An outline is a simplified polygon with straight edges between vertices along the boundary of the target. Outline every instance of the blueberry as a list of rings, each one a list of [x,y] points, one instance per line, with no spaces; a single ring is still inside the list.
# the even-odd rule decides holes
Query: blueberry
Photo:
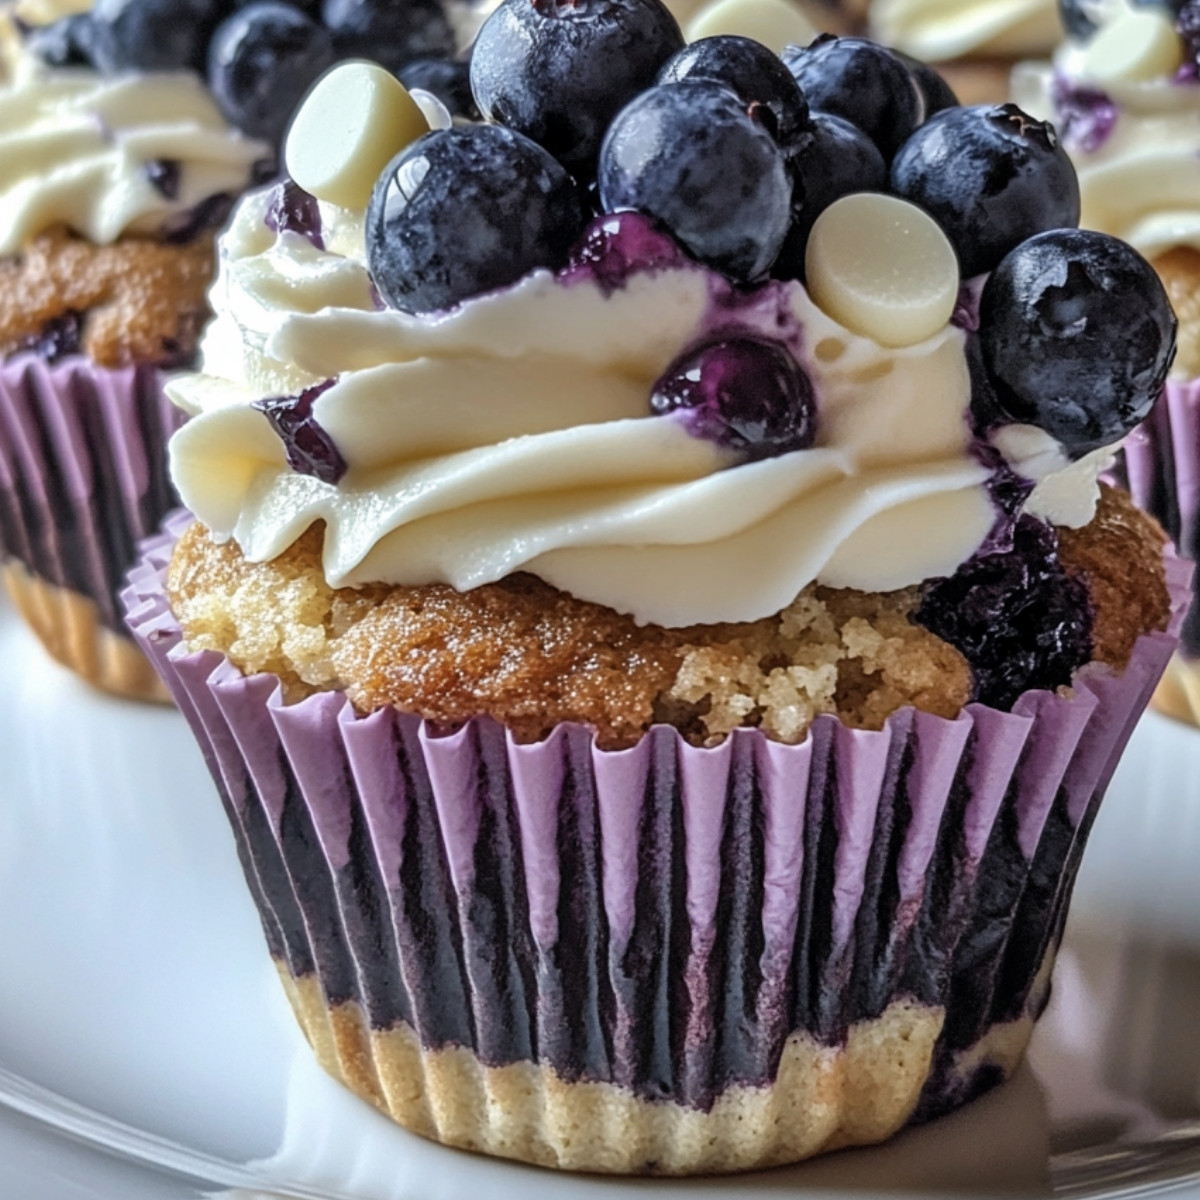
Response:
[[[1070,37],[1078,41],[1087,41],[1104,25],[1123,10],[1122,0],[1058,0],[1059,15],[1064,28]],[[1133,8],[1160,8],[1176,16],[1185,5],[1185,0],[1128,0]]]
[[[959,650],[972,668],[975,700],[1007,711],[1024,691],[1034,688],[1053,690],[1071,684],[1074,672],[1092,658],[1092,619],[1087,584],[1067,574],[1059,559],[1057,537],[1052,528],[1025,515],[1016,522],[1011,550],[973,557],[952,576],[929,585],[914,620]]]
[[[568,283],[580,279],[588,279],[609,294],[621,289],[636,274],[680,267],[691,261],[676,242],[649,217],[639,212],[625,211],[600,216],[592,220],[571,253],[563,278]]]
[[[275,143],[281,141],[291,116],[308,88],[334,62],[334,49],[328,32],[294,7],[279,0],[258,0],[235,13],[221,24],[211,42],[208,60],[208,80],[213,96],[227,120],[249,135]]]
[[[479,109],[488,120],[500,122],[538,142],[582,179],[595,174],[595,160],[607,127],[622,107],[654,82],[660,67],[685,44],[677,22],[660,0],[504,0],[484,24],[476,40],[471,65],[471,85]]]
[[[1012,104],[952,108],[937,114],[906,141],[891,166],[891,190],[927,210],[941,225],[958,254],[964,279],[991,270],[1008,252],[1029,237],[1045,230],[1077,226],[1080,213],[1080,192],[1074,168],[1051,124],[1034,120]]]
[[[67,310],[61,314],[45,321],[38,332],[28,335],[20,341],[13,352],[31,352],[51,363],[82,352],[85,316],[76,310]]]
[[[331,387],[334,381],[329,380],[312,387],[295,396],[269,397],[254,402],[253,407],[263,412],[284,445],[287,462],[295,473],[311,476],[335,486],[348,470],[345,460],[328,433],[316,420],[313,414],[314,405],[319,396]]]
[[[792,186],[783,152],[765,128],[751,117],[738,97],[717,83],[704,80],[689,80],[650,89],[631,102],[612,123],[601,150],[599,169],[600,196],[605,210],[635,209],[657,218],[694,256],[737,279],[750,281],[767,273],[778,254],[790,223]]]
[[[816,112],[812,115],[811,140],[789,164],[794,184],[793,214],[787,237],[771,273],[779,279],[800,279],[804,277],[805,250],[812,227],[820,213],[841,197],[859,192],[886,190],[887,167],[877,147],[859,128],[837,117]]]
[[[323,0],[321,11],[324,23],[333,36],[338,58],[360,57],[372,60],[394,72],[416,59],[452,55],[455,48],[454,34],[442,4],[437,0]]]
[[[1184,44],[1185,60],[1193,72],[1200,66],[1200,0],[1189,0],[1181,6],[1177,17],[1176,28]]]
[[[811,447],[816,436],[816,404],[811,380],[783,346],[746,336],[716,341],[688,353],[675,362],[655,385],[651,401],[651,410],[660,415],[678,413],[691,434],[737,451],[744,460],[757,460]]]
[[[94,35],[92,14],[80,13],[57,20],[49,25],[32,28],[27,35],[26,46],[33,54],[50,67],[88,66],[92,64],[92,50]]]
[[[921,121],[925,121],[937,113],[946,109],[959,106],[960,102],[947,80],[932,67],[920,60],[896,50],[892,51],[908,69],[918,89],[923,105]]]
[[[679,82],[684,79],[706,79],[720,83],[736,94],[745,104],[755,106],[754,115],[769,129],[784,150],[790,153],[803,145],[809,129],[808,105],[795,79],[779,57],[762,44],[749,38],[729,35],[704,38],[690,44],[667,61],[658,75],[659,83]]]
[[[904,141],[916,129],[922,118],[922,98],[911,72],[894,53],[865,39],[821,35],[808,48],[786,47],[782,58],[802,88],[810,109],[839,116],[862,129],[876,144],[888,161]]]
[[[476,125],[429,133],[400,153],[386,168],[371,197],[366,224],[368,265],[380,294],[393,307],[412,313],[444,310],[478,294],[511,284],[536,267],[561,268],[584,223],[578,190],[562,166],[530,140],[501,126]]]
[[[399,81],[408,89],[422,89],[436,96],[446,107],[454,117],[475,121],[481,120],[481,116],[471,91],[469,63],[445,59],[423,58],[412,61],[398,72]]]
[[[983,360],[994,390],[994,402],[1008,420],[1039,426],[1076,455],[1116,442],[1144,419],[1161,392],[1175,352],[1176,321],[1161,281],[1145,259],[1124,242],[1101,233],[1067,229],[1045,232],[1023,243],[1001,262],[985,284],[980,303],[980,342]]]
[[[124,70],[165,70],[188,69],[203,71],[207,46],[212,33],[227,11],[227,0],[95,0],[92,10],[93,22],[92,58],[96,66],[105,74]]]
[[[264,218],[264,224],[274,232],[292,232],[303,236],[317,249],[325,249],[321,214],[317,199],[289,178],[276,185],[272,192],[270,203]]]

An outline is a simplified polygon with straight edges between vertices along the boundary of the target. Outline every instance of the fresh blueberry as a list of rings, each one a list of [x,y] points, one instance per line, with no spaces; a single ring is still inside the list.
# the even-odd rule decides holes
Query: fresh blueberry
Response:
[[[1124,10],[1124,0],[1058,0],[1059,15],[1064,28],[1070,37],[1077,41],[1087,41],[1101,28]],[[1127,0],[1133,8],[1159,8],[1176,17],[1186,5],[1184,0]]]
[[[208,43],[216,27],[228,10],[227,0],[95,0],[92,10],[93,22],[92,59],[102,72],[111,74],[123,70],[164,70],[191,69],[202,72]]]
[[[80,13],[57,20],[48,25],[32,28],[27,35],[26,45],[30,52],[47,65],[53,67],[87,66],[92,64],[94,31],[92,14]]]
[[[607,295],[619,290],[636,274],[681,267],[690,261],[680,246],[649,217],[639,212],[625,211],[601,215],[593,219],[572,251],[562,278],[567,284],[583,279],[596,283]]]
[[[688,353],[675,362],[655,385],[650,408],[658,415],[677,413],[693,436],[709,440],[735,451],[749,462],[811,447],[816,437],[816,403],[811,380],[785,348],[778,344],[747,337],[735,337],[711,343]]]
[[[323,0],[321,11],[324,23],[332,34],[339,58],[358,57],[370,59],[394,72],[416,59],[445,57],[453,54],[455,47],[454,34],[440,0]]]
[[[1051,124],[1034,120],[1012,104],[952,108],[939,113],[914,133],[897,154],[891,169],[891,188],[896,194],[927,210],[941,225],[958,254],[964,279],[992,269],[1009,250],[1041,231],[1077,226],[1080,214],[1080,192],[1074,168]]]
[[[607,127],[622,107],[654,82],[661,66],[685,45],[677,22],[660,0],[504,0],[484,24],[476,40],[471,63],[471,85],[479,109],[488,120],[499,122],[537,141],[579,177],[586,179],[595,174],[595,160]]]
[[[926,121],[935,114],[949,108],[958,106],[960,102],[947,80],[932,67],[918,59],[898,51],[892,51],[908,69],[917,87],[923,102],[921,121]]]
[[[782,58],[798,82],[812,110],[839,116],[862,129],[876,144],[887,161],[922,120],[922,97],[912,73],[894,53],[866,39],[823,35],[806,48],[788,46]]]
[[[423,58],[409,63],[398,72],[399,81],[408,89],[422,89],[437,97],[455,117],[478,122],[481,116],[471,91],[469,63],[445,59]]]
[[[791,218],[792,186],[783,152],[769,132],[749,115],[740,99],[721,85],[704,79],[653,87],[632,101],[612,123],[601,150],[599,169],[600,196],[605,210],[635,209],[655,217],[693,255],[735,279],[750,281],[768,272],[783,243]]]
[[[729,35],[704,38],[690,44],[667,61],[658,75],[658,83],[672,83],[687,79],[707,79],[723,84],[752,109],[752,114],[766,126],[787,153],[792,153],[803,145],[809,129],[808,105],[795,79],[779,57],[765,46],[749,38]]]
[[[334,63],[334,50],[329,33],[294,7],[279,0],[259,0],[235,13],[221,24],[211,42],[208,60],[208,80],[213,96],[226,118],[244,132],[277,144],[281,140],[293,112],[312,83]]]
[[[404,150],[389,164],[375,188],[368,208],[366,230],[368,265],[381,296],[391,306],[410,313],[444,310],[476,295],[514,283],[536,267],[561,268],[584,223],[578,189],[561,165],[532,141],[499,125],[472,125],[429,133]]]
[[[178,159],[162,158],[155,158],[144,161],[143,170],[147,178],[161,196],[170,201],[177,199],[182,178],[182,164]]]
[[[1183,42],[1186,65],[1194,76],[1200,64],[1200,0],[1188,0],[1181,7],[1176,20],[1176,28]]]
[[[283,443],[288,464],[295,473],[311,476],[335,486],[348,469],[344,458],[328,433],[315,419],[313,411],[316,400],[334,384],[329,380],[312,387],[295,396],[269,397],[254,402],[253,406],[264,414]]]
[[[959,650],[972,668],[976,701],[1007,711],[1022,693],[1032,688],[1051,690],[1070,685],[1074,672],[1092,658],[1092,612],[1086,583],[1067,574],[1059,559],[1057,537],[1052,528],[1026,515],[1017,521],[1010,550],[975,556],[950,577],[928,585],[915,621]]]
[[[803,279],[807,240],[817,217],[836,200],[853,193],[886,190],[888,171],[882,156],[872,140],[857,127],[842,119],[825,113],[813,113],[811,140],[789,163],[794,185],[793,214],[787,237],[771,273],[779,279]]]
[[[1064,229],[1043,233],[1023,243],[1002,261],[985,284],[980,303],[980,343],[984,364],[994,389],[994,401],[1008,420],[1038,426],[1076,455],[1116,442],[1140,423],[1160,395],[1175,352],[1176,321],[1161,281],[1145,259],[1123,241],[1097,232]]]

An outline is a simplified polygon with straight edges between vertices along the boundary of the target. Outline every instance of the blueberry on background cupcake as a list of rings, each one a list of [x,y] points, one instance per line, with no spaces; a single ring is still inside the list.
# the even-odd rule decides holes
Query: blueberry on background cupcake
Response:
[[[150,546],[126,596],[130,621],[199,736],[232,823],[281,982],[323,1067],[407,1127],[452,1145],[572,1170],[672,1174],[747,1170],[885,1137],[966,1101],[1012,1074],[1043,1006],[1082,845],[1122,747],[1173,647],[1182,601],[1179,568],[1154,522],[1098,480],[1112,449],[1157,400],[1174,352],[1175,322],[1159,279],[1123,242],[1079,229],[1049,128],[1013,109],[954,109],[947,154],[925,130],[939,119],[904,60],[848,40],[781,58],[798,89],[759,52],[725,42],[685,52],[657,0],[565,6],[504,1],[471,57],[473,96],[490,123],[425,131],[405,90],[386,72],[355,64],[332,72],[309,96],[286,141],[290,204],[249,196],[227,234],[201,370],[170,387],[191,418],[171,442],[172,476],[189,508]],[[646,29],[637,63],[612,69],[605,130],[573,103],[597,88],[605,53]],[[967,164],[996,184],[985,205],[953,186]],[[838,146],[854,146],[855,167],[823,187]],[[852,86],[869,55],[887,99]]]

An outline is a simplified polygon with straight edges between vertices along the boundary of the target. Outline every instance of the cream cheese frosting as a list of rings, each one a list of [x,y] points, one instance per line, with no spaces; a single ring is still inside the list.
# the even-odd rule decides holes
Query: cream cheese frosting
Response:
[[[1014,70],[1012,85],[1015,102],[1033,115],[1056,123],[1078,173],[1082,201],[1081,226],[1120,237],[1149,258],[1181,244],[1200,249],[1200,82],[1171,74],[1143,80],[1098,79],[1091,69],[1087,47],[1068,42],[1059,49],[1052,63],[1023,63]]]
[[[199,203],[219,194],[239,195],[250,184],[255,164],[271,154],[267,144],[245,137],[229,126],[197,77],[188,72],[126,73],[109,78],[87,68],[47,69],[29,54],[18,54],[6,87],[0,89],[0,254],[14,254],[31,238],[60,223],[98,244],[109,244],[125,234],[162,234],[183,223]],[[148,166],[169,162],[170,185],[155,186]]]
[[[463,590],[524,570],[576,595],[663,625],[752,620],[779,611],[809,582],[886,591],[952,572],[986,542],[998,515],[987,488],[992,472],[975,453],[967,416],[970,388],[965,332],[951,324],[914,347],[887,350],[822,314],[800,284],[771,284],[746,294],[692,262],[635,273],[614,289],[589,276],[533,272],[513,286],[429,318],[378,308],[363,257],[362,214],[323,205],[321,238],[269,228],[270,194],[245,199],[224,239],[213,304],[218,314],[203,343],[204,373],[179,377],[170,394],[192,417],[171,443],[172,471],[184,501],[219,539],[234,538],[251,561],[272,559],[315,522],[325,522],[325,572],[331,585],[445,582]],[[749,464],[692,434],[675,418],[649,415],[652,385],[681,354],[714,335],[740,334],[783,341],[812,380],[820,412],[815,446]],[[336,484],[290,470],[281,441],[255,402],[320,386],[312,414],[336,445],[347,468]],[[1096,464],[1056,464],[1035,438],[1025,456],[1047,476],[1065,475],[1065,487],[1039,485],[1045,516],[1087,522],[1096,499]]]
[[[880,41],[922,59],[935,62],[968,56],[1018,57],[1049,53],[1063,37],[1055,0],[873,0],[870,16],[872,34]]]

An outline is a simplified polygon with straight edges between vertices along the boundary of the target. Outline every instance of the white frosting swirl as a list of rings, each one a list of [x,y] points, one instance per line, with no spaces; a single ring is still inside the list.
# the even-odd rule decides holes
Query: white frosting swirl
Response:
[[[1033,115],[1056,122],[1079,176],[1082,203],[1081,226],[1121,238],[1150,258],[1180,244],[1200,248],[1200,84],[1163,78],[1142,82],[1097,82],[1088,77],[1085,51],[1067,44],[1057,54],[1053,63],[1021,63],[1013,73],[1013,95],[1017,103]],[[1079,91],[1101,93],[1111,101],[1113,120],[1098,127],[1072,124],[1060,101]]]
[[[875,0],[871,8],[871,32],[878,40],[924,60],[937,62],[967,56],[1015,57],[1049,53],[1063,35],[1058,18],[1056,0]]]
[[[377,310],[362,254],[361,216],[323,206],[325,250],[294,232],[273,233],[264,222],[270,199],[261,193],[245,199],[222,245],[222,265],[212,299],[218,315],[203,343],[206,374],[180,377],[171,394],[194,417],[172,441],[173,474],[184,500],[219,538],[235,537],[249,560],[270,560],[317,520],[325,522],[325,572],[331,584],[447,582],[463,590],[525,569],[574,594],[667,626],[755,619],[782,609],[809,581],[886,591],[952,572],[984,543],[998,516],[986,488],[989,472],[971,452],[965,334],[951,325],[915,347],[891,351],[849,332],[819,311],[799,284],[771,285],[747,297],[693,263],[636,274],[610,294],[589,278],[559,279],[545,270],[434,318]],[[690,435],[678,419],[649,415],[651,386],[680,354],[713,333],[742,332],[783,341],[810,375],[820,408],[814,448],[737,466],[726,451]],[[336,486],[288,469],[281,442],[254,400],[298,392],[328,380],[312,411],[349,467]],[[1071,471],[1072,524],[1088,520],[1096,497],[1095,468]],[[1031,460],[1046,474],[1047,448],[1035,440]]]
[[[31,238],[60,222],[99,245],[110,243],[126,233],[158,234],[211,195],[241,193],[249,183],[254,163],[270,154],[266,144],[246,138],[228,126],[197,77],[187,72],[124,74],[109,78],[84,68],[48,70],[27,54],[18,57],[10,83],[0,91],[0,254],[12,254]],[[159,159],[179,164],[172,196],[153,185],[145,165]]]

